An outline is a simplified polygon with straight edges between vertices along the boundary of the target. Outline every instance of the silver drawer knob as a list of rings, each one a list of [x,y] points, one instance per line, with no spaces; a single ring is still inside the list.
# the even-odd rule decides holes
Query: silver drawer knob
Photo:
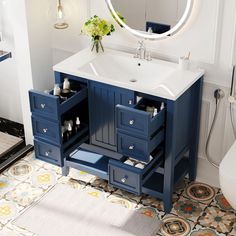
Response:
[[[129,146],[129,150],[134,150],[134,145],[130,145],[132,146]]]
[[[134,123],[134,120],[130,120],[129,123],[131,125],[135,124]]]
[[[47,104],[42,104],[40,105],[42,109],[44,109],[46,105]]]
[[[48,157],[51,152],[52,151],[46,151],[45,153],[45,157],[46,155]]]
[[[130,99],[128,102],[129,105],[132,105],[133,103],[132,99],[131,101]]]
[[[46,128],[44,128],[43,131],[45,133],[47,133],[48,129]]]
[[[129,176],[124,176],[121,180],[122,183],[125,183],[127,181],[128,177]]]

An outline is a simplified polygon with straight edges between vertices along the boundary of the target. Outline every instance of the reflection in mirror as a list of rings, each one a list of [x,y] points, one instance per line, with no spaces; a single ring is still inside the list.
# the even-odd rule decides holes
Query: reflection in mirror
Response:
[[[186,9],[188,0],[111,0],[113,7],[117,14],[123,16],[127,25],[131,28],[140,31],[152,32],[157,34],[161,34],[166,32],[175,27],[183,16]]]

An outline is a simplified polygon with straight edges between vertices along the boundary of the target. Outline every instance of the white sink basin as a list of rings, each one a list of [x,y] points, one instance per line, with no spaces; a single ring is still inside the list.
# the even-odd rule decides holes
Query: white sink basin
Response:
[[[53,67],[54,71],[56,71],[104,83],[152,95],[161,97],[172,100],[175,100],[205,73],[203,70],[188,71],[178,70],[178,64],[155,59],[148,61],[134,58],[132,54],[114,50],[108,49],[103,53],[96,54],[92,52],[88,48],[79,52],[58,64]]]
[[[121,54],[112,54],[108,52],[100,55],[96,57],[84,65],[78,68],[78,70],[90,75],[103,77],[119,83],[126,83],[136,86],[140,86],[147,89],[154,89],[165,80],[168,76],[176,71],[176,66],[174,65],[169,66],[156,60],[148,61],[133,58],[133,56],[125,53]]]

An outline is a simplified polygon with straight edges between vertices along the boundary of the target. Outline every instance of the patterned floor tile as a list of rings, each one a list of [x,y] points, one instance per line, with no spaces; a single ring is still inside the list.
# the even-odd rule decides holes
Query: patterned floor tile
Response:
[[[191,221],[196,222],[198,218],[206,207],[205,205],[185,198],[181,196],[179,200],[178,201],[174,203],[173,208],[171,212],[173,214],[175,214],[186,219],[193,220]]]
[[[233,227],[232,231],[226,236],[236,236],[236,222],[233,226]]]
[[[0,199],[2,199],[5,194],[15,188],[16,185],[20,183],[21,182],[13,178],[7,177],[3,175],[1,175],[0,178]]]
[[[157,234],[164,236],[185,236],[189,235],[191,231],[193,226],[192,223],[182,218],[172,215],[166,215],[162,221],[159,233]]]
[[[182,194],[187,186],[188,186],[189,182],[189,180],[185,178],[184,180],[179,182],[175,187],[175,188],[174,192],[178,194]]]
[[[40,169],[37,171],[36,171],[32,174],[31,181],[30,181],[33,186],[38,187],[45,189],[47,189],[53,186],[57,183],[57,179],[59,178],[56,173],[50,170]]]
[[[34,152],[30,152],[32,153],[28,153],[23,159],[23,160],[28,162],[31,163],[32,163],[37,166],[42,167],[44,167],[42,166],[46,163],[40,160],[35,158],[35,156]]]
[[[135,203],[140,203],[142,196],[138,196],[134,194],[128,192],[120,189],[118,189],[111,195],[123,197],[130,200],[131,201],[133,201]]]
[[[137,206],[137,204],[132,201],[133,200],[127,199],[123,197],[112,195],[111,195],[106,199],[111,203],[118,204],[128,209],[132,209],[134,210]]]
[[[162,215],[160,213],[156,208],[150,207],[139,205],[134,209],[137,211],[137,212],[147,217],[153,218],[157,217],[156,218],[160,219],[162,218],[160,217],[164,215],[164,212]]]
[[[71,177],[65,176],[67,177],[63,176],[60,178],[59,178],[57,182],[63,184],[65,184],[71,186],[71,187],[76,189],[80,189],[80,190],[85,188],[86,186],[85,182],[70,178]]]
[[[206,184],[197,182],[192,182],[194,183],[191,183],[186,187],[184,193],[183,191],[183,196],[188,198],[192,200],[197,202],[201,202],[208,205],[213,199],[218,191],[218,189],[216,188],[214,188]]]
[[[70,172],[68,176],[74,179],[76,179],[82,181],[86,183],[88,183],[96,179],[97,177],[86,172],[78,170],[71,168],[70,167]]]
[[[13,232],[17,233],[18,236],[20,235],[25,236],[36,236],[35,234],[22,227],[21,227],[14,225],[14,222],[10,222],[6,225],[6,229],[10,230],[9,231],[9,232]]]
[[[97,178],[93,178],[90,183],[91,186],[97,189],[103,190],[103,191],[111,193],[115,191],[117,189],[108,184],[108,181],[95,177]]]
[[[164,206],[163,201],[160,200],[149,195],[144,195],[141,200],[141,204],[145,206],[150,206],[154,207],[159,211],[164,211]],[[175,193],[173,195],[172,202],[174,203],[179,199],[179,195]]]
[[[211,206],[212,207],[208,207],[203,214],[198,220],[199,224],[205,227],[213,228],[214,229],[221,233],[227,233],[232,231],[234,224],[236,221],[236,216],[235,214],[231,212],[227,212],[223,211],[219,208]]]
[[[22,183],[18,185],[17,185],[15,189],[7,193],[5,196],[6,199],[9,200],[13,201],[24,207],[28,206],[36,200],[44,193],[43,189],[34,187],[28,183]]]
[[[8,169],[7,172],[4,172],[6,176],[9,176],[15,179],[20,181],[24,181],[31,177],[32,173],[36,170],[41,168],[31,163],[24,161],[19,161]]]
[[[219,207],[221,209],[225,211],[234,211],[234,210],[231,206],[227,200],[221,192],[221,190],[214,198],[213,202],[210,204],[213,206]]]
[[[7,201],[3,199],[4,200],[0,200],[0,223],[3,225],[7,224],[8,222],[16,217],[21,209],[19,207],[16,203],[11,201]]]

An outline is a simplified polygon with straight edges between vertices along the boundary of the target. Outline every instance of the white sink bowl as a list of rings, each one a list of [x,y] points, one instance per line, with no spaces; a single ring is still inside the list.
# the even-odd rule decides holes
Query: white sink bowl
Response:
[[[178,69],[178,64],[156,59],[152,59],[151,61],[136,59],[132,54],[106,48],[104,53],[97,53],[91,52],[88,48],[79,52],[54,66],[54,71],[56,71],[104,83],[152,95],[161,97],[172,100],[176,100],[182,94],[195,82],[204,74],[204,70],[186,71]]]

